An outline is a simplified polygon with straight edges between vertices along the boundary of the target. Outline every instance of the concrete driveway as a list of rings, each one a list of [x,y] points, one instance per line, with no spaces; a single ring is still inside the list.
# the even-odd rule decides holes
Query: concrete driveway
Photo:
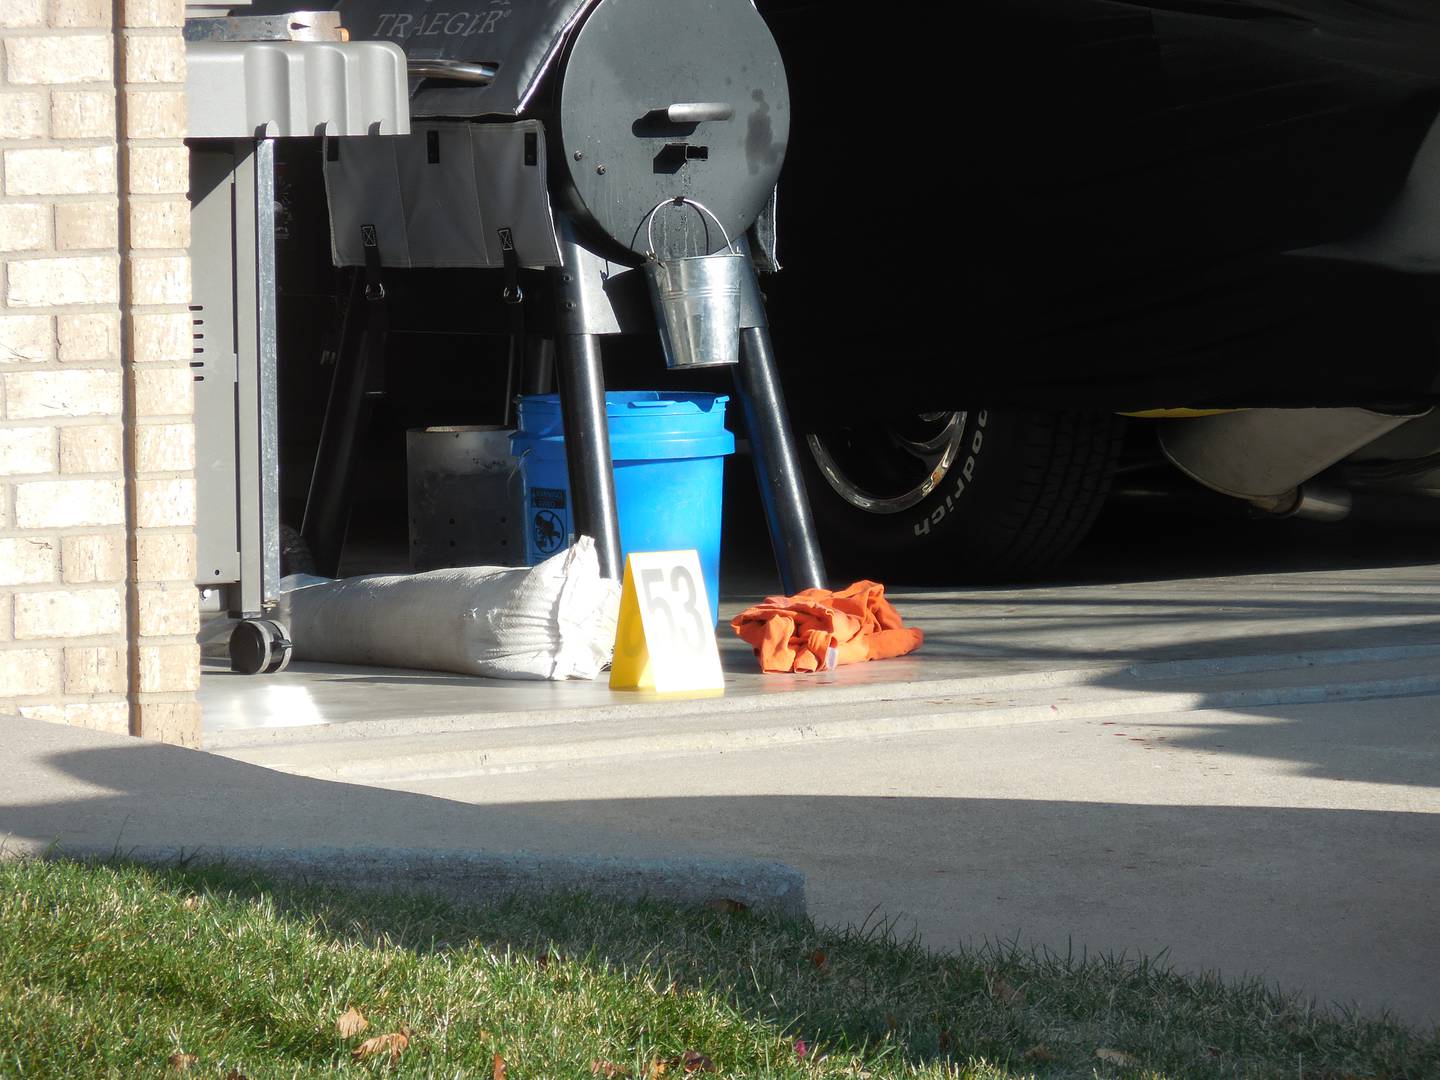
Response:
[[[612,760],[533,772],[409,781],[395,786],[488,807],[487,842],[544,851],[593,850],[639,854],[678,850],[713,856],[742,855],[780,860],[805,872],[811,914],[838,925],[893,918],[900,934],[916,931],[933,947],[1011,940],[1058,950],[1167,955],[1184,970],[1261,976],[1329,1003],[1356,1003],[1368,1013],[1387,1008],[1422,1026],[1440,1021],[1440,701],[1428,697],[1234,711],[1167,713],[970,729],[668,758]]]
[[[727,697],[687,703],[611,695],[601,687],[504,684],[426,673],[313,667],[258,681],[218,672],[206,676],[219,756],[31,725],[23,741],[11,734],[0,826],[10,845],[36,851],[56,837],[104,848],[204,846],[245,856],[279,848],[292,865],[387,865],[391,884],[415,872],[445,877],[458,859],[474,871],[445,879],[462,896],[518,869],[536,883],[602,877],[609,892],[643,891],[656,867],[670,887],[709,874],[701,892],[759,882],[758,896],[798,898],[785,866],[804,873],[810,913],[834,925],[886,921],[938,948],[1000,940],[1064,951],[1164,955],[1185,970],[1259,976],[1327,1002],[1391,1011],[1419,1025],[1440,1024],[1440,568],[1404,568],[901,596],[901,610],[930,634],[922,654],[811,680],[760,677],[732,647]]]
[[[901,594],[900,609],[930,635],[918,657],[843,670],[829,683],[746,674],[747,657],[730,652],[731,692],[722,702],[619,703],[601,688],[562,688],[534,711],[482,710],[513,690],[411,673],[304,672],[316,700],[338,710],[335,722],[304,729],[227,728],[216,736],[228,756],[297,773],[429,795],[482,810],[487,849],[776,859],[805,873],[810,911],[823,922],[852,925],[884,918],[935,947],[1009,940],[1050,949],[1167,956],[1184,970],[1258,976],[1330,1003],[1391,1010],[1418,1024],[1440,1024],[1440,568],[1405,567],[1016,590]],[[232,694],[225,717],[249,715]]]

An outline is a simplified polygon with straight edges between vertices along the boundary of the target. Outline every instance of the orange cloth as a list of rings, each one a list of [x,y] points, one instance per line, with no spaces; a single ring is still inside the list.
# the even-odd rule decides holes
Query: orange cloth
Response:
[[[811,672],[826,668],[826,652],[834,646],[837,665],[904,655],[918,648],[923,641],[923,630],[904,627],[899,613],[884,597],[884,585],[861,580],[840,591],[810,589],[791,597],[773,596],[737,615],[730,623],[736,634],[753,647],[764,672]]]

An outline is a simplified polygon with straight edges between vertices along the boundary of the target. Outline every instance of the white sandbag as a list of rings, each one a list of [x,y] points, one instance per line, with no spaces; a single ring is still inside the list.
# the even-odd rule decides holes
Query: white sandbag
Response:
[[[286,595],[286,617],[297,660],[441,670],[501,678],[530,679],[594,679],[610,660],[619,605],[619,583],[602,578],[593,539],[581,536],[571,547],[533,568],[482,567],[445,569],[410,575],[383,575],[303,584]]]

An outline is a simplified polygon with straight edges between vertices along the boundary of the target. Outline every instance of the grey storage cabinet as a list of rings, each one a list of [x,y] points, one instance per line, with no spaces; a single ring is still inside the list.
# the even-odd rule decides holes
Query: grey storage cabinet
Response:
[[[277,671],[288,662],[290,648],[285,628],[273,619],[280,581],[280,541],[275,233],[275,138],[409,133],[406,60],[396,45],[380,42],[252,41],[216,40],[187,26],[187,41],[190,170],[193,354],[197,464],[197,580],[206,610],[227,612],[238,621],[231,638],[232,667],[250,673]]]

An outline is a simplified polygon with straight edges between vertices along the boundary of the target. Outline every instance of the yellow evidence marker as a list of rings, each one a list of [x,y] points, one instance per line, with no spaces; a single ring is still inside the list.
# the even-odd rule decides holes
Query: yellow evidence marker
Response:
[[[724,683],[709,602],[697,552],[693,550],[632,553],[626,559],[615,646],[609,683],[611,690],[651,690],[663,694],[690,693],[723,693]]]

